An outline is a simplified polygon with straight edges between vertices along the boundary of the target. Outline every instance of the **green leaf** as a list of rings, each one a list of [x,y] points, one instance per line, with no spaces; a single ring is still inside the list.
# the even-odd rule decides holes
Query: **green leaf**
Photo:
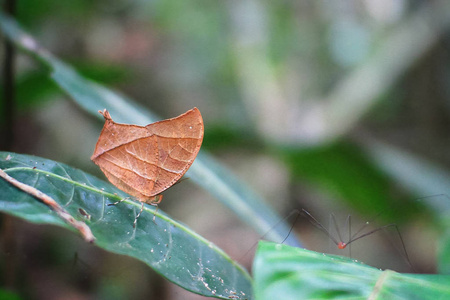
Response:
[[[20,296],[13,292],[8,290],[0,289],[0,299],[5,300],[21,300],[22,298]]]
[[[49,69],[51,78],[78,104],[84,109],[100,119],[102,118],[97,110],[108,109],[115,121],[122,123],[129,123],[144,125],[159,120],[156,116],[130,99],[82,77],[70,67],[53,56],[41,46],[29,35],[22,30],[12,18],[0,13],[0,27],[7,38],[11,40],[16,46],[36,59]],[[186,174],[196,183],[211,193],[226,206],[261,234],[265,235],[268,240],[279,241],[285,239],[290,227],[287,223],[278,223],[282,218],[273,211],[264,201],[261,197],[256,194],[204,151],[201,151],[193,164]],[[291,234],[285,242],[292,245],[300,246],[300,242]],[[274,229],[273,224],[281,224]]]
[[[254,292],[256,300],[273,299],[378,299],[450,299],[450,276],[444,275],[405,274],[387,270],[383,271],[344,257],[324,254],[280,244],[271,243],[261,241],[258,247],[253,266],[254,280]]]
[[[12,153],[0,152],[0,168],[19,181],[34,187],[51,197],[76,219],[87,224],[96,238],[95,244],[109,251],[134,257],[144,262],[169,280],[192,292],[207,296],[228,299],[232,292],[251,298],[251,278],[243,268],[232,260],[220,249],[185,226],[173,220],[159,209],[156,213],[153,207],[146,204],[143,213],[138,219],[136,229],[131,226],[142,204],[128,199],[115,206],[106,205],[116,201],[128,196],[110,184],[81,171],[57,162],[37,157]],[[35,223],[52,224],[70,228],[68,224],[64,223],[51,209],[31,196],[0,179],[0,210]],[[152,216],[156,216],[155,223]]]
[[[22,110],[39,107],[48,101],[54,100],[53,95],[60,92],[59,87],[47,76],[47,72],[41,69],[35,70],[33,69],[17,76],[16,77],[16,84],[15,88],[16,92],[16,96],[15,103],[18,110]],[[92,62],[88,64],[82,65],[78,64],[84,74],[88,74],[96,78],[100,78],[105,82],[116,82],[125,79],[124,72],[117,68]],[[4,95],[3,86],[0,84],[0,103],[4,103]],[[0,104],[0,114],[3,115],[3,108]],[[1,119],[0,123],[4,121]]]

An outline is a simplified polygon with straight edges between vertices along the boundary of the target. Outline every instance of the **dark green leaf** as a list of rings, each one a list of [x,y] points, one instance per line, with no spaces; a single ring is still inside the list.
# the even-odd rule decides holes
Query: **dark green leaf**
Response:
[[[160,210],[156,213],[153,206],[146,205],[143,213],[139,218],[135,229],[132,224],[142,204],[132,200],[126,200],[115,206],[106,206],[127,196],[112,185],[79,170],[57,162],[36,157],[12,153],[0,152],[0,168],[19,181],[34,187],[50,196],[77,220],[84,221],[90,228],[96,239],[96,245],[109,251],[134,257],[144,262],[169,280],[195,293],[226,299],[234,292],[251,298],[251,279],[247,272],[232,260],[221,250],[183,225],[171,219]],[[34,198],[0,179],[0,210],[35,223],[53,224],[69,228],[51,209]],[[152,221],[154,214],[156,224]],[[90,219],[86,218],[85,213],[89,215]]]

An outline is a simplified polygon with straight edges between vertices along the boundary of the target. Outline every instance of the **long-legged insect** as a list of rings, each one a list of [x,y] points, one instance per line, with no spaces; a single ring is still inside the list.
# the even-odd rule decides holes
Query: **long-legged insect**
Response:
[[[336,221],[334,214],[331,214],[331,219],[338,235],[339,241],[313,216],[309,212],[302,208],[301,213],[302,214],[307,217],[311,224],[326,234],[330,239],[336,245],[338,249],[344,249],[352,243],[360,239],[379,231],[384,230],[388,228],[394,228],[398,236],[402,246],[403,252],[405,259],[410,267],[414,270],[407,252],[405,244],[397,225],[393,223],[385,225],[379,227],[364,233],[361,233],[381,214],[379,214],[371,221],[367,221],[357,232],[353,234],[349,233],[349,237],[347,241],[343,239]],[[346,220],[346,225],[350,233],[351,227],[351,216],[349,215]]]

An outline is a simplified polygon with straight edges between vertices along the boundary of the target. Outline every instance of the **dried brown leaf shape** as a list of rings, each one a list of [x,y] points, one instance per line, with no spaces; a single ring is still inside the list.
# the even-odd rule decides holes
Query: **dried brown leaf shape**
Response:
[[[106,109],[102,112],[98,111],[105,117],[105,123],[97,143],[94,153],[91,158],[101,169],[111,183],[120,189],[133,196],[139,201],[151,204],[158,204],[162,198],[160,194],[178,181],[185,173],[192,164],[198,153],[202,143],[204,131],[202,116],[197,108],[193,108],[180,116],[143,126],[115,123]]]

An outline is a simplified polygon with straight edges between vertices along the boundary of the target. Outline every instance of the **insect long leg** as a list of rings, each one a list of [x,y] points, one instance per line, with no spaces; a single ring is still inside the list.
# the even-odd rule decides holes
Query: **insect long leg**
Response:
[[[294,221],[288,233],[281,243],[282,244],[284,243],[289,236],[293,230],[294,226],[298,219],[300,215],[300,211],[297,209],[293,209],[287,216],[280,220],[274,225],[263,235],[262,235],[260,239],[263,240],[272,229],[276,227],[281,223],[286,221],[288,219],[293,215],[296,214],[295,220]],[[260,241],[257,241],[236,261],[241,262],[258,243]]]
[[[363,226],[355,233],[351,236],[350,235],[349,241],[353,240],[366,228],[376,220],[383,212],[380,212],[373,218],[369,221],[365,222]]]
[[[277,223],[274,227],[275,227],[281,222],[283,222],[290,218],[293,214],[297,214],[294,221],[291,226],[288,233],[281,243],[282,244],[284,243],[291,233],[300,215],[300,213],[298,209],[294,209],[289,215]],[[265,237],[266,233],[263,237]]]
[[[335,227],[340,240],[339,242],[331,235],[330,231],[325,228],[321,223],[308,212],[304,209],[302,209],[302,213],[307,217],[310,223],[322,231],[337,245],[339,249],[343,249],[350,245],[349,249],[351,258],[351,244],[356,241],[367,236],[390,227],[394,227],[397,234],[400,240],[402,249],[402,254],[404,258],[413,271],[415,271],[408,254],[406,248],[403,238],[397,225],[393,223],[376,228],[365,233],[361,234],[370,224],[373,221],[382,213],[376,215],[371,221],[368,221],[354,234],[351,233],[351,215],[348,216],[346,222],[346,226],[348,226],[348,234],[349,238],[348,242],[343,242],[342,237],[339,231],[339,227],[337,226],[337,222],[334,214],[330,214],[331,219],[330,224],[334,224]]]
[[[335,213],[331,213],[331,216],[330,214],[333,223],[335,227],[335,229],[338,235],[340,243],[341,242],[343,242],[343,239],[337,223],[336,218],[334,214]]]
[[[337,245],[339,244],[337,241],[324,226],[307,211],[304,209],[302,209],[303,214],[305,214],[312,225],[313,225],[323,232]]]
[[[405,256],[407,262],[415,273],[416,271],[413,265],[412,264],[407,252],[405,244],[401,234],[400,233],[399,229],[398,229],[397,225],[393,224],[400,239]]]
[[[397,225],[393,223],[391,224],[385,225],[370,231],[355,238],[354,238],[347,243],[347,245],[354,242],[355,241],[364,237],[372,234],[381,230],[383,230],[389,227],[394,227],[399,238],[402,246],[405,257],[405,258],[407,262],[413,270],[414,272],[415,270],[411,262],[408,254],[406,248],[404,241],[400,232]]]
[[[348,236],[350,240],[352,235],[351,232],[351,215],[348,215],[346,222],[346,226],[348,226]],[[349,257],[352,257],[351,248],[351,244],[349,247]],[[348,241],[347,243],[344,245],[348,245]]]

